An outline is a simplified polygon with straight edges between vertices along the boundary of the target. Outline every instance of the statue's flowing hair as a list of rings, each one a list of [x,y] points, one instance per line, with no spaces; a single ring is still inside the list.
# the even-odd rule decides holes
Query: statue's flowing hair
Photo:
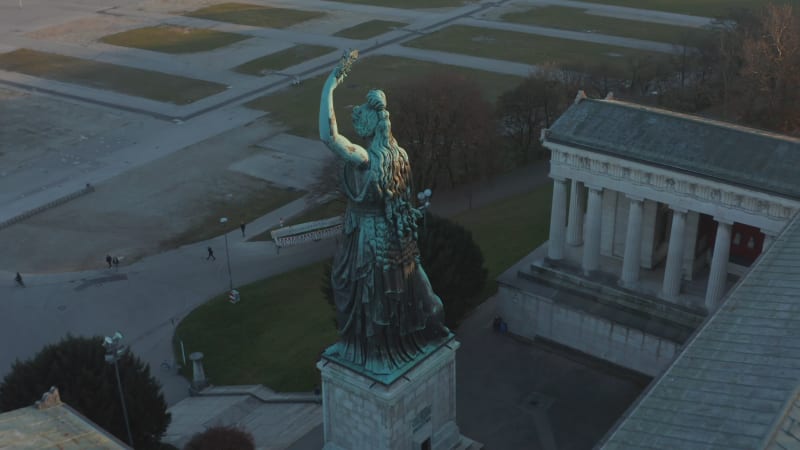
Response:
[[[371,116],[366,118],[367,127],[374,127],[374,135],[368,151],[371,159],[375,158],[376,163],[371,165],[385,203],[385,215],[389,222],[395,225],[396,232],[401,241],[405,237],[411,237],[416,238],[417,226],[412,201],[411,170],[407,153],[398,144],[391,132],[390,114],[386,109],[386,96],[381,90],[373,90],[368,93],[366,105]],[[362,114],[368,112],[361,110]]]

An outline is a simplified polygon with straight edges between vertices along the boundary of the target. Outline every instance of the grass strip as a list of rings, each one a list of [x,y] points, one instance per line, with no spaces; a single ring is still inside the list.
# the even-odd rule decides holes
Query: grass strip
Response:
[[[180,105],[185,105],[226,90],[227,86],[222,84],[174,75],[55,54],[28,49],[18,49],[0,55],[0,69],[21,73],[42,78],[125,94]]]
[[[710,33],[708,30],[649,22],[624,19],[588,14],[586,9],[557,6],[534,7],[524,11],[504,14],[500,19],[510,22],[569,30],[594,33],[677,44],[683,42],[688,42],[694,37],[701,37]]]
[[[764,0],[649,0],[645,2],[638,0],[580,0],[589,3],[596,3],[648,10],[653,10],[692,15],[704,17],[720,17],[725,15],[732,10],[741,9],[756,9],[766,6]],[[783,0],[776,3],[786,3],[797,0]]]
[[[658,53],[589,42],[556,38],[512,31],[488,29],[470,26],[454,25],[405,43],[404,45],[411,47],[471,55],[481,57],[507,60],[535,65],[548,63],[605,67],[609,75],[620,76],[625,73],[631,59],[661,59],[669,56]]]
[[[322,17],[326,14],[320,12],[274,7],[243,3],[229,2],[205,7],[185,14],[186,16],[236,24],[269,28],[285,28],[306,21]]]
[[[279,71],[306,61],[329,53],[336,49],[332,47],[309,45],[298,45],[249,61],[232,69],[237,72],[250,75],[261,76],[270,71]]]
[[[334,34],[335,36],[353,39],[369,39],[383,34],[397,28],[401,28],[408,24],[403,22],[379,20],[370,20],[348,28],[341,30]]]
[[[206,29],[181,27],[169,25],[161,25],[153,27],[146,27],[122,32],[102,37],[100,41],[108,44],[172,54],[194,53],[207,51],[227,46],[236,42],[250,38],[249,36]]]
[[[475,0],[329,0],[339,2],[375,6],[406,9],[424,9],[439,8],[463,6],[467,4],[475,3]]]

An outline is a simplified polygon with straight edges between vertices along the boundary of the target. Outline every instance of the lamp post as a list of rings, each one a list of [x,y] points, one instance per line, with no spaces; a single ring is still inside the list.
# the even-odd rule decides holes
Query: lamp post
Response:
[[[110,364],[114,365],[118,388],[123,412],[124,420],[128,437],[128,443],[133,449],[134,445],[132,435],[129,423],[128,415],[118,368],[118,358],[124,354],[125,349],[120,342],[123,336],[118,330],[112,337],[105,336],[103,344],[106,350],[105,361]]]
[[[430,199],[432,195],[432,191],[428,188],[423,191],[418,192],[417,197],[420,203],[420,209],[423,210],[423,227],[427,226],[426,225],[426,221],[427,211],[430,205]]]
[[[229,278],[229,290],[233,292],[233,286],[231,270],[229,251],[228,241],[227,236],[227,232],[224,233],[226,253],[227,267]],[[224,224],[229,220],[225,217],[221,217],[220,220],[220,224]]]

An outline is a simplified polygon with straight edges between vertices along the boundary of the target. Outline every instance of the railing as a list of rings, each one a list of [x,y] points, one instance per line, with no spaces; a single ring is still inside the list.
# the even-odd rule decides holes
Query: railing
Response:
[[[47,210],[63,204],[76,198],[91,192],[94,192],[95,188],[89,183],[87,183],[84,188],[56,199],[33,209],[29,210],[0,223],[0,230]]]
[[[271,235],[277,251],[279,253],[281,248],[329,238],[336,238],[342,234],[343,228],[343,216],[338,216],[332,218],[309,222],[286,227],[282,227],[271,231]]]

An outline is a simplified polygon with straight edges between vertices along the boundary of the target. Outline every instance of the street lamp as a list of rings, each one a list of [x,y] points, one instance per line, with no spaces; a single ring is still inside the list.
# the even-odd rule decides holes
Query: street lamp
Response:
[[[432,195],[432,191],[428,188],[423,191],[418,192],[417,197],[420,203],[420,208],[423,212],[423,227],[427,226],[426,225],[426,221],[427,211],[430,205],[430,199]]]
[[[106,350],[105,361],[110,364],[113,364],[115,371],[123,414],[128,437],[129,444],[133,449],[134,445],[129,422],[128,415],[118,368],[118,358],[123,355],[125,351],[125,347],[121,345],[122,334],[118,331],[111,337],[105,336],[103,344]]]
[[[225,243],[226,253],[227,266],[229,277],[229,285],[230,291],[233,291],[233,286],[231,270],[229,251],[228,241],[227,236],[227,232],[224,232]],[[219,220],[221,224],[225,224],[228,220],[227,217],[223,217]]]

